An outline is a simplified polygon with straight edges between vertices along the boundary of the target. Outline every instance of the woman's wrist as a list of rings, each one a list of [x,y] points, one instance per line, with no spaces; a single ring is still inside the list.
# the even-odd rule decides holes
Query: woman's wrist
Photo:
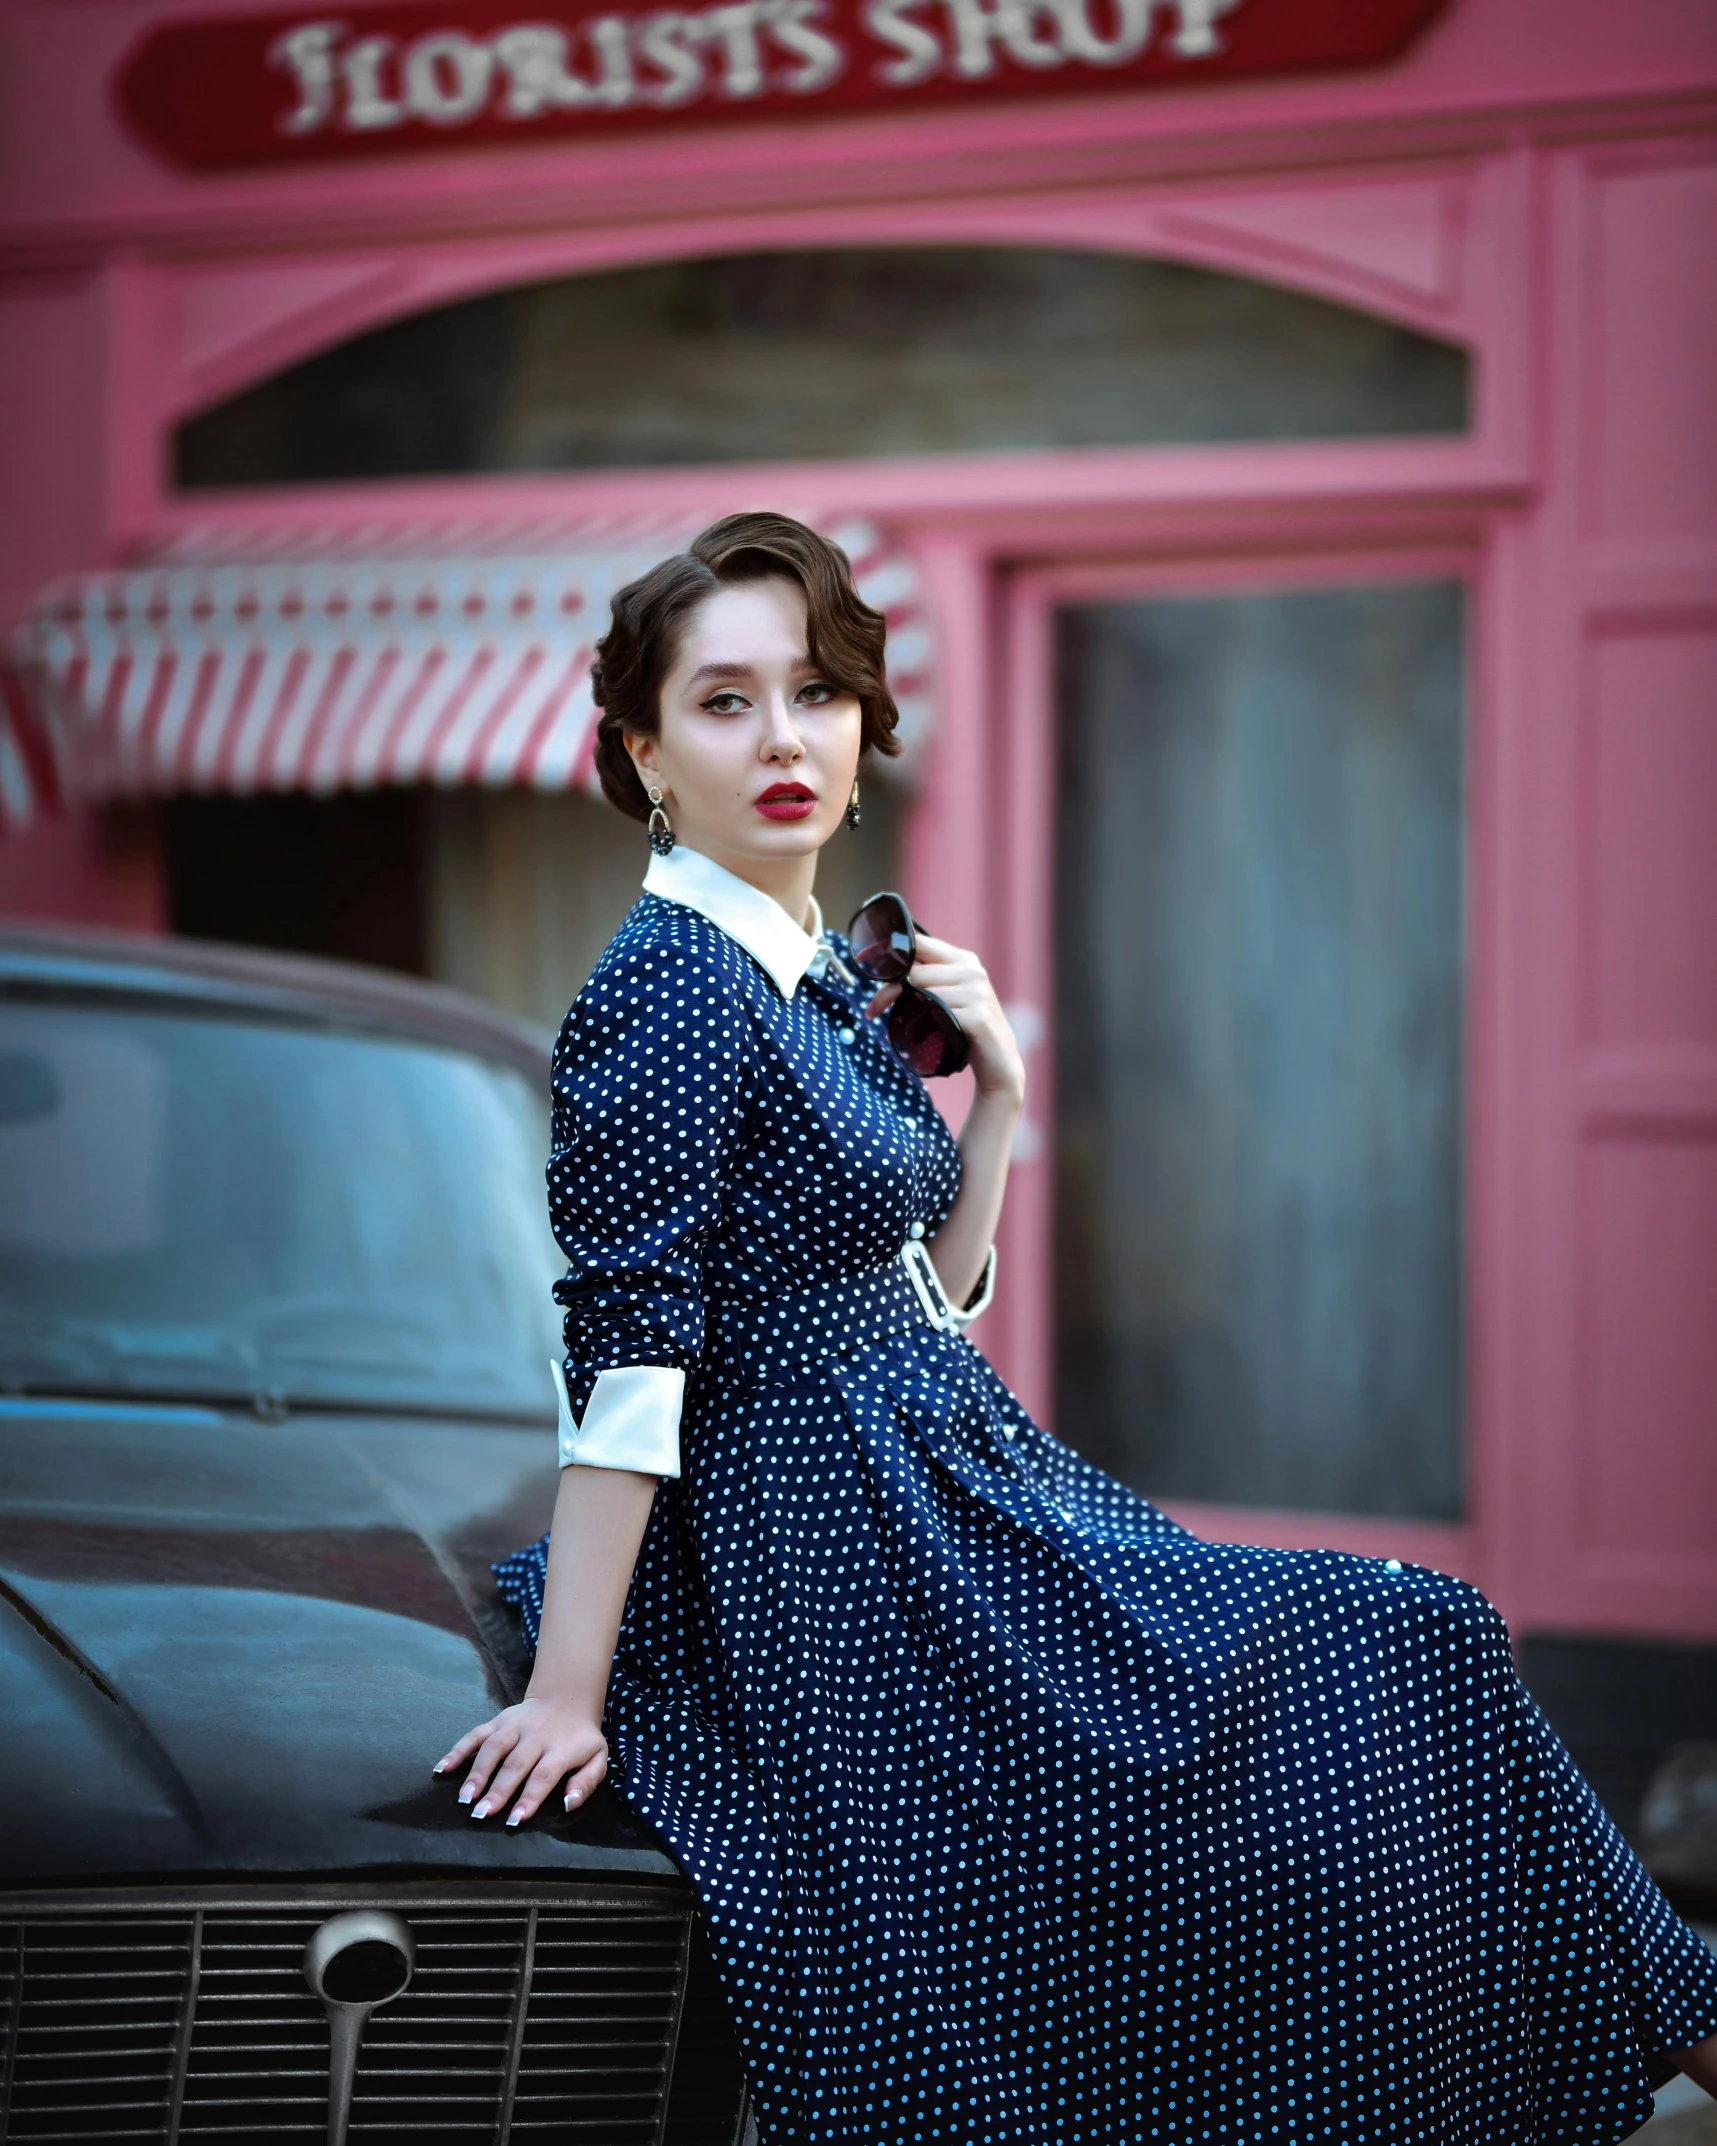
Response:
[[[543,1673],[540,1664],[527,1685],[524,1697],[527,1701],[547,1707],[571,1722],[600,1730],[606,1703],[606,1690],[594,1691],[588,1681],[582,1678]]]
[[[1025,1092],[1024,1068],[1022,1063],[1016,1066],[998,1068],[987,1075],[974,1064],[975,1082],[974,1105],[983,1105],[988,1113],[999,1116],[1005,1111],[1016,1117],[1023,1111]]]

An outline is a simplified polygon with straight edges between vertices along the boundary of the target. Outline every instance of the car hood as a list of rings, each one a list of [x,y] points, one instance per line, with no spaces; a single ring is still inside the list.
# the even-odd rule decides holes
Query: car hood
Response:
[[[655,1836],[606,1790],[575,1818],[542,1817],[514,1832],[469,1818],[429,1767],[464,1731],[518,1694],[526,1667],[512,1618],[495,1594],[488,1561],[543,1532],[555,1487],[552,1430],[391,1417],[304,1413],[276,1423],[217,1408],[0,1399],[0,1681],[11,1761],[0,1786],[0,1878],[13,1882],[99,1881],[104,1875],[330,1873],[363,1869],[628,1870],[661,1878],[675,1868]]]

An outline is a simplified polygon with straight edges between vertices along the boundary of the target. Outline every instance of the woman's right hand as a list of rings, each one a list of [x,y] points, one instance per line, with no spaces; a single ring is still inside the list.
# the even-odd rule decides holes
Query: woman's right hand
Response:
[[[531,1817],[561,1781],[566,1779],[565,1809],[575,1809],[606,1776],[609,1751],[599,1725],[581,1708],[527,1692],[525,1699],[469,1730],[432,1769],[439,1776],[473,1760],[458,1796],[477,1820],[494,1815],[513,1801],[506,1823],[514,1827]]]

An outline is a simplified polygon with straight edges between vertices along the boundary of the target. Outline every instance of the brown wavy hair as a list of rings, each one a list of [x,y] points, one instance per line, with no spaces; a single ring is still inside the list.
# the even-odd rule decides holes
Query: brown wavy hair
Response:
[[[681,628],[696,606],[721,588],[778,575],[796,581],[806,596],[808,656],[828,683],[860,700],[862,753],[899,754],[898,711],[885,677],[886,619],[859,596],[845,551],[818,532],[782,513],[750,512],[727,516],[704,530],[684,553],[666,559],[614,595],[610,628],[597,646],[592,673],[592,696],[599,709],[594,758],[603,792],[611,804],[638,821],[648,821],[649,802],[625,743],[625,735],[658,735],[662,682],[677,657]]]

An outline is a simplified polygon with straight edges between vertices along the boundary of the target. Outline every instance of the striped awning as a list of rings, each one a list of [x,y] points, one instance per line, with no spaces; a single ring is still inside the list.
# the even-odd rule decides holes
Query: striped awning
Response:
[[[0,678],[0,826],[19,827],[67,802],[102,802],[187,792],[329,791],[392,784],[575,786],[594,783],[590,665],[615,590],[683,543],[691,531],[547,531],[407,533],[182,541],[171,554],[129,571],[85,576],[50,588],[14,639]],[[928,717],[929,637],[912,555],[866,523],[831,528],[852,558],[861,592],[887,615],[889,666],[909,749]]]

